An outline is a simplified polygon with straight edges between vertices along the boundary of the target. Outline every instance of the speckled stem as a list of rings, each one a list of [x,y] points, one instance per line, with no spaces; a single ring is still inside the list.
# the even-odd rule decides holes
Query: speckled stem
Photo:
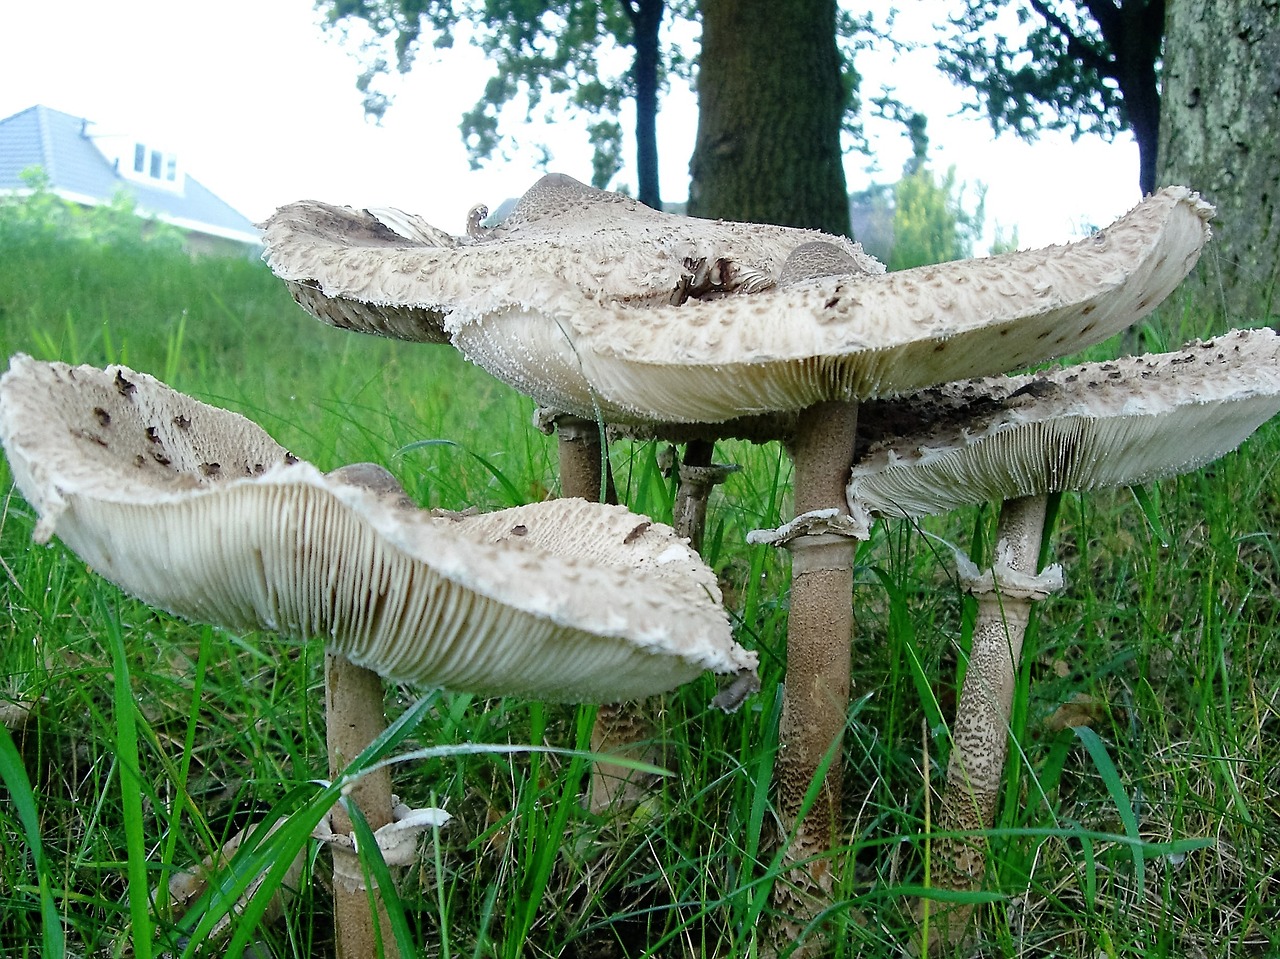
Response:
[[[977,595],[978,607],[969,660],[952,730],[952,745],[940,811],[933,829],[938,832],[981,832],[992,827],[1007,753],[1013,689],[1033,600],[992,589]],[[1008,569],[1033,576],[1037,571],[1047,501],[1045,496],[1030,496],[1004,502],[1000,516],[996,542],[1008,545]],[[940,838],[933,841],[931,885],[939,889],[968,890],[980,888],[985,871],[986,845],[983,835],[964,838]],[[944,948],[962,939],[974,907],[962,904],[946,909],[939,903],[931,903],[931,940]]]
[[[700,553],[705,521],[707,500],[714,482],[709,483],[703,480],[701,470],[711,468],[714,446],[714,441],[692,440],[686,444],[684,457],[678,468],[678,485],[673,510],[673,527],[679,535],[687,537],[692,547]]]
[[[714,441],[692,440],[686,446],[684,458],[678,468],[678,486],[673,509],[673,527],[678,535],[688,538],[693,549],[700,553],[704,535],[707,506],[710,495],[715,486],[723,482],[738,467],[712,463]]]
[[[617,494],[602,444],[599,425],[593,421],[561,414],[555,421],[558,441],[561,492],[564,497],[576,497],[595,502],[601,501],[602,475],[604,478],[604,502],[617,503]]]
[[[368,744],[385,730],[382,680],[376,673],[356,666],[344,657],[326,653],[326,717],[330,775],[335,778]],[[375,934],[375,922],[379,924],[384,956],[388,959],[399,959],[400,955],[380,892],[375,890],[378,903],[376,914],[370,907],[368,891],[335,879],[333,892],[336,953],[337,959],[367,959],[378,956]],[[390,769],[383,768],[363,777],[350,791],[349,800],[358,806],[374,832],[393,819]],[[339,804],[332,810],[332,829],[338,833],[350,833],[353,827],[346,813]],[[333,846],[334,855],[356,855]]]
[[[828,534],[800,536],[789,544],[793,558],[788,630],[787,668],[780,733],[780,750],[775,769],[782,829],[796,831],[785,858],[793,867],[774,887],[774,904],[791,919],[782,922],[778,934],[792,936],[829,902],[833,884],[830,850],[840,816],[841,746],[850,694],[850,648],[853,625],[852,599],[854,539]],[[794,493],[796,515],[826,508],[847,512],[845,488],[852,461],[858,409],[853,403],[826,402],[802,412],[791,450],[795,462]],[[805,795],[825,758],[834,751],[825,784],[802,822],[796,822]]]

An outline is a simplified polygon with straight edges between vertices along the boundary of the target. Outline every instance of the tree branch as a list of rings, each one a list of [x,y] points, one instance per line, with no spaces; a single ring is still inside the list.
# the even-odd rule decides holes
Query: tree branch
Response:
[[[1075,33],[1067,22],[1050,8],[1043,0],[1029,0],[1030,5],[1048,24],[1066,38],[1068,54],[1103,76],[1114,77],[1114,66],[1112,62],[1100,54]],[[1085,4],[1099,24],[1105,40],[1107,36],[1107,29],[1103,17],[1108,15],[1114,24],[1114,6],[1110,14],[1101,15],[1093,10],[1094,4],[1089,0],[1085,0]],[[1103,0],[1104,5],[1111,0]]]

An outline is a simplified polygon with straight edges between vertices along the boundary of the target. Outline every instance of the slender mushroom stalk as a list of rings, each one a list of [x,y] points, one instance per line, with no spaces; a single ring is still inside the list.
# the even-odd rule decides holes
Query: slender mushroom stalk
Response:
[[[962,580],[980,598],[972,648],[953,728],[947,783],[936,827],[942,833],[977,831],[991,827],[1006,754],[1012,691],[1030,606],[1061,585],[1058,567],[1036,573],[1047,493],[1135,485],[1197,469],[1234,449],[1280,409],[1280,337],[1268,329],[1233,333],[1174,352],[1082,365],[1032,375],[961,382],[903,399],[894,418],[919,420],[918,431],[876,443],[855,465],[847,491],[852,511],[869,522],[872,514],[914,517],[993,500],[1002,501],[997,561],[987,574],[961,562]],[[986,844],[975,838],[937,840],[935,884],[944,889],[975,889],[983,880]],[[946,948],[962,938],[973,909],[965,906],[940,907],[924,903],[919,911],[933,913],[931,946]]]
[[[561,492],[564,497],[584,499],[593,502],[618,503],[617,494],[607,454],[607,447],[602,441],[600,424],[593,420],[541,408],[535,415],[534,425],[543,432],[556,431]]]
[[[687,442],[684,456],[677,467],[678,486],[673,508],[673,528],[688,539],[692,548],[701,553],[705,530],[707,506],[712,491],[740,468],[735,465],[713,463],[714,441],[697,439]]]
[[[327,476],[292,456],[245,418],[197,402],[138,372],[40,363],[18,355],[0,381],[0,437],[19,489],[40,515],[35,538],[45,542],[54,532],[90,566],[134,596],[184,617],[238,629],[270,629],[301,638],[325,638],[329,752],[334,770],[344,767],[382,729],[381,677],[490,695],[514,694],[569,702],[626,700],[672,688],[708,670],[731,673],[754,669],[756,657],[732,642],[713,574],[671,530],[615,506],[565,499],[463,518],[444,518],[406,507],[402,493],[376,468],[361,467]],[[397,954],[384,920],[369,913],[360,867],[342,852],[355,846],[338,809],[320,835],[335,851],[338,955],[373,957],[378,926],[386,954]],[[391,865],[414,858],[415,832],[440,819],[433,810],[406,817],[391,806],[388,778],[375,772],[350,790]]]
[[[330,778],[337,778],[370,743],[387,728],[382,708],[383,686],[381,677],[372,670],[354,665],[344,656],[326,652],[325,661],[326,735]],[[355,850],[334,845],[334,919],[338,959],[358,959],[370,943],[381,942],[388,957],[399,955],[383,896],[375,896],[376,910],[370,911],[369,897]],[[390,767],[384,767],[366,774],[352,787],[348,800],[359,808],[374,833],[393,822],[393,799]],[[354,835],[354,828],[346,809],[339,805],[331,811],[331,830],[340,835]]]
[[[964,377],[1000,373],[1056,357],[1104,339],[1145,315],[1183,279],[1208,238],[1211,207],[1185,187],[1167,187],[1106,229],[1073,244],[889,273],[848,240],[775,227],[718,223],[657,213],[628,200],[554,175],[535,184],[510,219],[477,241],[444,247],[433,238],[360,242],[370,231],[368,215],[308,203],[283,208],[266,225],[267,260],[303,305],[334,326],[412,339],[443,335],[474,362],[543,405],[624,427],[660,424],[715,424],[889,396]],[[841,553],[801,562],[800,593],[791,602],[805,617],[807,583],[836,578],[852,548],[825,540],[855,532],[838,503],[815,518],[797,507],[799,525],[766,541],[783,543],[815,521],[830,523],[813,554]],[[789,657],[828,657],[832,634],[848,638],[846,626],[821,622],[811,644],[807,626],[788,626]],[[828,503],[826,493],[811,496],[797,455],[797,501]],[[792,702],[817,702],[828,711],[842,684],[837,679],[824,693]],[[330,228],[341,216],[356,222],[349,231]],[[813,739],[829,746],[831,721]],[[797,714],[788,729],[808,729],[808,719]],[[835,589],[849,605],[843,572]],[[387,320],[388,303],[400,311],[394,324]]]
[[[1053,566],[1040,575],[1037,570],[1047,503],[1046,495],[1030,495],[1003,501],[997,528],[997,563],[982,576],[975,568],[961,570],[963,586],[977,598],[978,606],[965,677],[951,730],[951,745],[945,789],[935,828],[940,833],[972,833],[963,837],[945,835],[933,840],[931,883],[937,889],[968,890],[981,885],[987,853],[979,834],[993,825],[1008,748],[1008,733],[1014,686],[1032,606],[1063,586],[1060,567]],[[960,940],[974,908],[969,903],[956,903],[940,909],[924,899],[921,904],[922,921],[930,913],[934,939],[940,948]]]

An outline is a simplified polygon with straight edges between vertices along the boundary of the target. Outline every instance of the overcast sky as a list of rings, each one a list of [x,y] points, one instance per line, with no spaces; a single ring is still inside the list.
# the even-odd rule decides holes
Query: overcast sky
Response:
[[[421,214],[440,227],[459,234],[470,206],[518,195],[540,175],[538,142],[552,145],[552,169],[590,180],[590,151],[578,125],[523,125],[516,111],[505,125],[523,144],[508,159],[471,172],[457,129],[461,114],[480,97],[487,74],[484,58],[463,43],[441,54],[425,53],[409,77],[389,84],[396,100],[380,126],[365,120],[354,81],[359,68],[347,49],[321,31],[311,0],[224,0],[220,3],[150,0],[121,3],[69,0],[55,6],[0,0],[0,118],[38,103],[94,120],[105,130],[135,135],[157,148],[177,152],[190,173],[252,219],[261,219],[279,204],[306,197],[356,205],[391,205]],[[929,53],[903,57],[866,52],[857,61],[866,98],[888,84],[899,98],[928,115],[932,163],[939,171],[954,163],[962,180],[987,183],[987,221],[1008,231],[1016,225],[1023,246],[1068,240],[1090,226],[1104,225],[1137,202],[1137,150],[1130,136],[1115,144],[1047,135],[1031,146],[1006,136],[996,141],[982,118],[955,118],[964,94],[935,73]],[[659,132],[664,200],[684,199],[696,126],[696,98],[679,83],[662,104]],[[868,120],[877,160],[851,153],[845,161],[850,190],[895,179],[911,149],[900,125]],[[927,39],[932,21],[952,6],[943,0],[898,0],[904,11],[895,35]],[[872,0],[862,6],[884,12],[890,0]],[[618,181],[634,184],[634,172],[627,168]]]

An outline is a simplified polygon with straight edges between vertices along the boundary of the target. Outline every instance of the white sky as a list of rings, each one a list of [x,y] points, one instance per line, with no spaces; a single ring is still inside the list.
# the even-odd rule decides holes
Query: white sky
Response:
[[[421,214],[442,229],[462,233],[468,208],[483,201],[492,207],[527,188],[541,173],[533,143],[550,142],[555,155],[550,168],[590,181],[590,150],[581,130],[570,124],[525,126],[516,107],[504,127],[528,144],[505,161],[471,172],[458,130],[461,114],[479,99],[488,72],[482,55],[462,43],[443,53],[423,52],[412,74],[389,85],[396,98],[381,127],[365,120],[354,83],[358,64],[333,36],[323,36],[311,0],[225,0],[215,3],[180,0],[69,0],[55,5],[0,0],[0,118],[38,103],[97,121],[101,129],[138,136],[157,148],[178,153],[188,172],[252,219],[262,219],[280,204],[305,197],[355,205],[390,205]],[[962,180],[987,183],[988,227],[1018,228],[1021,246],[1063,241],[1112,220],[1138,201],[1137,150],[1130,136],[1113,145],[1047,134],[1034,146],[1007,136],[994,140],[985,119],[953,117],[964,95],[934,71],[931,53],[902,57],[864,52],[857,61],[867,99],[885,85],[929,118],[932,165],[939,171],[954,163]],[[658,127],[664,200],[684,199],[696,126],[696,98],[679,82],[662,104]],[[879,170],[870,175],[863,155],[848,154],[846,167],[850,190],[896,178],[911,149],[901,125],[868,120]],[[931,24],[951,7],[943,0],[897,0],[902,14],[894,35],[927,40]],[[882,14],[891,0],[869,0],[864,6]],[[618,181],[634,183],[634,171],[625,168]],[[626,160],[634,152],[627,118]]]

